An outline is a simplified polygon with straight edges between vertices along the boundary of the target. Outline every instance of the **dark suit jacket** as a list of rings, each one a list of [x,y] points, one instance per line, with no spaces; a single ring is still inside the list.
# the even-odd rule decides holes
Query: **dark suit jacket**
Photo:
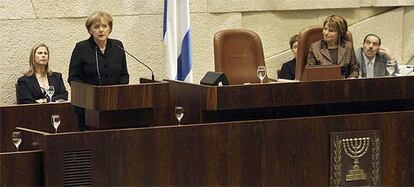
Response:
[[[127,84],[129,83],[129,74],[128,74],[126,61],[125,52],[115,46],[119,46],[123,48],[123,44],[118,40],[108,39],[104,55],[100,50],[92,37],[88,39],[77,43],[72,53],[70,62],[69,71],[68,82],[75,81],[96,85],[104,85]]]
[[[285,79],[294,80],[295,78],[296,61],[295,57],[294,59],[291,60],[283,64],[281,69],[280,76],[279,74],[278,78]]]
[[[24,75],[18,79],[18,99],[19,103],[17,104],[21,104],[36,103],[36,100],[45,98],[49,99],[46,95],[41,89],[35,74],[34,73],[31,77]],[[55,92],[53,96],[52,97],[52,101],[55,101],[60,99],[67,100],[68,100],[68,93],[65,87],[61,74],[56,72],[53,72],[52,74],[48,76],[49,85],[54,86],[55,90]]]
[[[344,66],[346,70],[346,77],[358,78],[359,74],[359,64],[357,63],[355,54],[352,43],[348,41],[344,41],[345,43],[338,45],[338,65]],[[311,44],[310,49],[307,60],[307,64],[312,65],[331,65],[333,64],[329,50],[328,50],[326,42],[322,39]]]

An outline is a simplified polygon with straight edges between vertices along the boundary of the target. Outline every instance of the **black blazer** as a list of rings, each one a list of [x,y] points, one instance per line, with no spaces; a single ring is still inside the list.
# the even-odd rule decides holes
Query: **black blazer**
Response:
[[[69,67],[69,71],[68,82],[75,81],[96,85],[104,85],[127,84],[129,83],[129,74],[128,74],[126,61],[125,52],[118,48],[117,46],[124,47],[121,41],[113,39],[108,39],[106,48],[105,49],[105,54],[103,54],[97,45],[92,36],[88,39],[77,43],[72,53]]]
[[[281,69],[280,76],[277,78],[293,80],[295,79],[296,60],[295,58],[283,64]]]
[[[36,77],[34,73],[32,76],[27,76],[25,75],[19,78],[17,82],[18,82],[18,99],[19,103],[17,104],[21,104],[36,103],[36,100],[45,98],[49,99],[44,91],[41,90],[40,86]],[[61,73],[53,72],[52,74],[48,76],[48,81],[50,86],[54,86],[55,88],[55,92],[53,96],[52,97],[52,101],[55,101],[60,99],[67,100],[68,100],[68,93],[65,87],[62,77]]]

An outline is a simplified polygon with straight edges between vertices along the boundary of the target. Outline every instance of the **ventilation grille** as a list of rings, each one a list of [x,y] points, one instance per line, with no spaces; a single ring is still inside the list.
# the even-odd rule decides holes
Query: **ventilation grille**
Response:
[[[88,186],[92,185],[91,180],[91,151],[89,150],[84,150],[82,151],[72,151],[64,152],[64,186]]]

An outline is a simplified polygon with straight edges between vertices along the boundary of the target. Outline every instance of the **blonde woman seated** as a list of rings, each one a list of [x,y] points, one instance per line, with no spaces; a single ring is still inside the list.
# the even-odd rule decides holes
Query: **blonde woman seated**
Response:
[[[331,65],[335,64],[343,66],[345,71],[345,76],[348,78],[358,78],[359,74],[359,64],[357,63],[355,54],[352,42],[345,40],[345,35],[348,30],[348,26],[347,22],[343,17],[335,15],[331,15],[324,20],[323,25],[323,39],[315,42],[310,46],[309,54],[307,60],[307,64],[312,65]]]
[[[68,93],[65,87],[62,77],[61,73],[51,71],[48,64],[49,62],[49,51],[48,47],[44,44],[38,44],[33,47],[30,54],[29,63],[29,69],[23,76],[18,79],[18,98],[19,104],[38,103],[45,103],[50,101],[50,97],[46,94],[46,90],[53,86],[54,88],[54,92],[51,98],[51,101],[64,101],[68,99]]]

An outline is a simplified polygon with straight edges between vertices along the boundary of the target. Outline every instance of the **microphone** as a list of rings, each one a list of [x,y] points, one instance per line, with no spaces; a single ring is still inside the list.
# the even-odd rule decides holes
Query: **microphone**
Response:
[[[97,53],[98,48],[96,45],[95,50],[95,56],[96,66],[98,77],[98,85],[102,85],[102,81],[100,72],[99,67],[98,52]]]
[[[121,46],[117,45],[114,45],[117,47],[127,54],[133,58],[148,69],[150,70],[151,74],[152,81],[155,81],[153,70],[148,66],[137,58],[131,54],[123,48]]]

